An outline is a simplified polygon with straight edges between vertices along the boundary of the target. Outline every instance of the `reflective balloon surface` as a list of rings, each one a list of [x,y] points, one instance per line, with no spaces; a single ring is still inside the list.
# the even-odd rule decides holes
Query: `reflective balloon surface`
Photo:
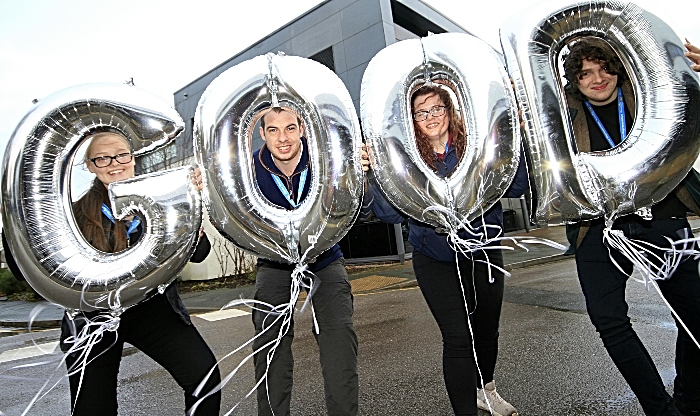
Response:
[[[269,54],[240,63],[219,75],[209,86],[198,103],[195,119],[194,137],[196,158],[201,167],[205,186],[204,199],[213,225],[237,246],[258,256],[279,262],[308,264],[339,241],[347,232],[357,217],[363,194],[362,170],[358,155],[362,145],[358,120],[350,96],[341,80],[331,70],[312,60],[298,57]],[[288,210],[271,203],[261,192],[255,179],[251,144],[252,130],[262,110],[278,106],[290,108],[300,116],[304,124],[310,159],[310,190],[304,201],[294,210]]]
[[[95,250],[83,237],[73,216],[70,192],[70,174],[77,150],[90,132],[104,130],[117,131],[130,140],[136,153],[144,153],[167,143],[183,130],[184,124],[177,113],[160,98],[131,86],[116,84],[87,84],[62,90],[43,99],[29,111],[14,131],[3,160],[3,221],[11,251],[27,280],[37,292],[50,301],[71,309],[81,310],[110,309],[116,313],[157,293],[159,288],[173,280],[178,272],[187,262],[194,247],[201,221],[201,203],[197,192],[189,182],[189,167],[166,172],[146,175],[110,185],[112,208],[117,217],[133,213],[145,220],[144,234],[137,244],[125,251],[112,254]]]
[[[372,153],[371,162],[378,186],[392,204],[410,217],[437,227],[460,228],[460,224],[474,219],[498,201],[510,184],[518,166],[520,142],[515,98],[500,55],[486,43],[470,35],[450,33],[398,42],[383,49],[370,62],[363,77],[361,93],[361,113],[363,129]],[[456,169],[446,179],[437,174],[423,161],[417,148],[410,103],[412,91],[428,82],[434,82],[450,86],[457,100],[455,104],[465,125],[467,138],[465,151]]]
[[[564,220],[584,219],[605,216],[609,221],[660,201],[679,184],[689,171],[700,150],[700,92],[697,75],[689,68],[681,41],[664,22],[634,4],[620,1],[585,1],[561,7],[559,3],[544,3],[528,9],[507,21],[501,28],[500,36],[509,72],[514,81],[526,124],[526,136],[539,202],[535,215],[538,222],[558,223]],[[559,55],[568,42],[583,36],[594,36],[603,39],[617,52],[626,68],[634,91],[636,109],[630,109],[635,121],[625,141],[613,149],[600,152],[578,152],[558,67]]]

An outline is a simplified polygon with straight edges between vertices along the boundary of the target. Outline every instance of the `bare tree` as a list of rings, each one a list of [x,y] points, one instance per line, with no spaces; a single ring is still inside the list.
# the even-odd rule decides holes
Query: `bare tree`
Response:
[[[212,238],[212,250],[216,256],[220,267],[220,277],[227,277],[232,276],[237,277],[248,274],[253,271],[256,262],[256,258],[248,254],[223,238]]]

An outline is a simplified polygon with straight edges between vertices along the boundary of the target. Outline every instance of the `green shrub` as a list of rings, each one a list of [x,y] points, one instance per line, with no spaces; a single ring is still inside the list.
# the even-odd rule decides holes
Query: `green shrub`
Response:
[[[10,271],[6,269],[0,269],[0,295],[6,296],[10,299],[36,300],[40,298],[27,282],[18,280],[14,277]]]

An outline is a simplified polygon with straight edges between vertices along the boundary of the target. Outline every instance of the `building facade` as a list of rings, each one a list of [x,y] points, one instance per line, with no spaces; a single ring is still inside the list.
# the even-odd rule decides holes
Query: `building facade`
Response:
[[[310,58],[325,65],[336,73],[349,91],[359,115],[360,88],[363,74],[370,60],[381,50],[397,41],[425,36],[429,33],[460,32],[466,33],[465,30],[427,5],[417,0],[330,0],[320,4],[294,20],[175,92],[174,105],[186,124],[186,131],[178,139],[175,158],[179,160],[192,156],[192,130],[197,103],[212,80],[229,68],[254,57],[268,53],[283,52],[288,55]]]
[[[320,4],[228,60],[222,63],[174,93],[174,106],[185,122],[186,129],[173,144],[159,152],[140,158],[141,173],[193,162],[193,127],[196,107],[204,91],[217,76],[231,67],[254,57],[268,53],[283,52],[287,55],[306,57],[321,63],[335,72],[344,83],[359,115],[361,81],[368,63],[376,54],[387,46],[401,40],[426,36],[430,33],[456,32],[467,33],[467,31],[428,5],[418,0],[329,0]],[[403,259],[405,227],[375,223],[371,224],[357,224],[341,244],[347,258],[373,258],[386,254]],[[253,149],[262,145],[259,138],[253,137]],[[376,241],[377,247],[367,246],[367,241]],[[364,235],[372,235],[369,240]]]

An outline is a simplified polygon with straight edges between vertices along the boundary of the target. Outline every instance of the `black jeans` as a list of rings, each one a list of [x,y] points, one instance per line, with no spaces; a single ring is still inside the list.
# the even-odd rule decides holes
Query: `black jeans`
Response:
[[[440,262],[419,253],[414,253],[413,258],[414,272],[421,290],[442,334],[443,342],[443,371],[445,384],[451,404],[456,415],[477,415],[476,390],[480,382],[474,359],[471,336],[467,320],[467,314],[455,263]],[[464,289],[471,314],[469,318],[474,333],[476,353],[484,384],[493,380],[498,351],[499,323],[504,290],[504,275],[492,267],[491,274],[495,281],[489,284],[487,264],[473,260],[485,260],[483,253],[479,253],[471,260],[460,260],[459,265]],[[488,259],[492,264],[503,267],[503,258],[501,250],[488,250]]]
[[[330,416],[357,415],[359,396],[357,366],[358,341],[353,324],[353,297],[342,257],[335,261],[322,270],[315,273],[320,282],[311,300],[319,327],[319,334],[314,333],[319,348],[327,412]],[[256,381],[261,379],[267,372],[267,382],[263,381],[257,390],[258,415],[268,415],[285,416],[290,414],[290,407],[294,364],[291,345],[294,335],[293,320],[292,325],[275,351],[268,370],[267,361],[269,347],[254,355]],[[260,265],[257,270],[255,299],[274,305],[288,303],[290,299],[291,271]],[[254,309],[252,318],[257,334],[269,329],[254,341],[253,347],[256,351],[264,345],[276,339],[281,323],[272,324],[276,316]]]
[[[647,415],[679,415],[674,405],[674,399],[691,409],[700,409],[700,351],[683,328],[679,326],[676,347],[676,374],[673,399],[667,392],[660,376],[649,354],[632,327],[628,314],[628,307],[625,297],[626,284],[634,266],[615,249],[610,250],[614,258],[628,274],[621,273],[610,260],[608,248],[603,244],[603,222],[599,220],[594,222],[575,253],[579,279],[585,297],[589,316],[613,361],[637,397]],[[657,281],[662,293],[697,339],[700,335],[700,279],[697,260],[687,259],[678,268],[670,279]],[[629,216],[616,221],[613,228],[623,231],[628,238],[649,242],[660,247],[670,247],[666,237],[676,240],[682,238],[684,228],[691,236],[688,222],[684,219],[664,219],[645,221],[635,216]]]
[[[182,318],[175,312],[165,296],[159,294],[144,302],[127,309],[121,316],[121,320],[117,333],[107,332],[103,339],[95,345],[90,355],[91,358],[101,354],[86,367],[79,393],[80,372],[69,377],[73,415],[117,415],[117,381],[123,346],[127,342],[142,351],[167,370],[184,391],[185,405],[188,410],[198,399],[193,393],[210,369],[216,365],[216,360],[212,352],[195,327],[184,322]],[[220,391],[205,400],[197,407],[196,415],[218,415],[221,397]],[[218,367],[208,381],[203,391],[204,395],[220,382],[220,377]],[[64,316],[62,327],[62,339],[71,335],[70,325]],[[66,356],[66,363],[69,370],[76,360],[75,353]],[[75,326],[80,326],[79,315]],[[63,350],[71,346],[63,344]]]

